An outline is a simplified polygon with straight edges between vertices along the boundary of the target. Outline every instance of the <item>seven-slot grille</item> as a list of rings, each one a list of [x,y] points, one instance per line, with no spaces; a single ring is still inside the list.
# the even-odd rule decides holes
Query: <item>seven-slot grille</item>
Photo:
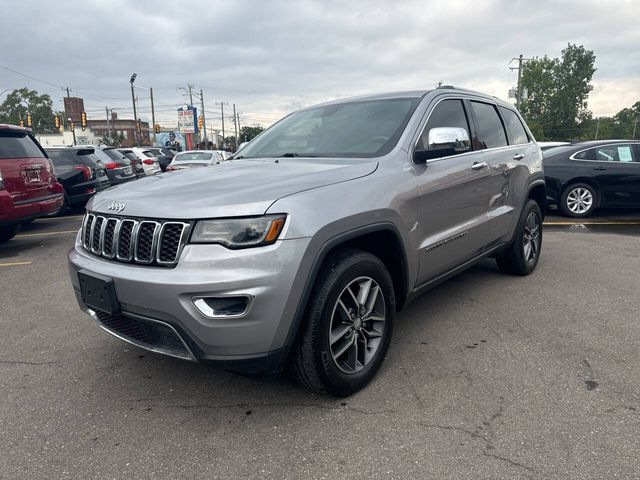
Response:
[[[185,222],[140,219],[106,216],[92,213],[88,213],[85,217],[82,228],[82,242],[85,250],[99,256],[109,259],[146,265],[176,266],[177,261],[182,247],[186,241],[188,231],[190,224]]]

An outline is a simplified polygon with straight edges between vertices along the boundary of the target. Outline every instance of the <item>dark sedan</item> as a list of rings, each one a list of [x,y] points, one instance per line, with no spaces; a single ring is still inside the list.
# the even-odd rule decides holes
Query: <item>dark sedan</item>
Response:
[[[76,206],[83,206],[94,194],[111,186],[103,164],[96,156],[94,148],[62,147],[60,148],[47,148],[46,151],[53,163],[57,180],[64,187],[64,204],[58,213],[63,212],[66,208]]]
[[[132,162],[113,147],[95,146],[95,153],[100,159],[104,165],[111,184],[115,185],[137,179],[133,167]]]
[[[544,169],[546,181],[547,201],[549,205],[556,205],[565,216],[582,218],[591,215],[596,208],[640,208],[640,141],[626,140],[609,140],[584,142],[550,149],[544,152]]]
[[[145,177],[146,175],[142,162],[135,154],[132,150],[121,148],[117,150],[124,156],[130,160],[134,170],[134,172],[137,178]]]

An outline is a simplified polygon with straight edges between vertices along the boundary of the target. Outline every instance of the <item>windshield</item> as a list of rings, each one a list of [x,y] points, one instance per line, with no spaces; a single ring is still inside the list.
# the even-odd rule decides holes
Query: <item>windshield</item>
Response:
[[[391,99],[347,102],[312,108],[293,113],[267,130],[245,147],[236,158],[289,157],[301,156],[324,157],[374,157],[384,155],[393,149],[401,135],[420,98]]]
[[[178,154],[174,157],[174,162],[198,161],[207,161],[212,159],[212,153],[198,152],[186,152]]]

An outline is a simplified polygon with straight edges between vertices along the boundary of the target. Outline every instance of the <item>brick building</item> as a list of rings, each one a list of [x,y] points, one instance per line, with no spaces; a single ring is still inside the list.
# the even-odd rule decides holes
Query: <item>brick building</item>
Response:
[[[106,118],[102,120],[90,119],[87,120],[87,125],[98,138],[109,136],[109,132],[115,132],[116,135],[121,135],[124,139],[122,143],[123,147],[135,146],[135,124],[134,120],[118,119],[116,118],[110,119],[108,124]],[[140,145],[151,145],[149,123],[143,121],[141,124],[141,134]]]

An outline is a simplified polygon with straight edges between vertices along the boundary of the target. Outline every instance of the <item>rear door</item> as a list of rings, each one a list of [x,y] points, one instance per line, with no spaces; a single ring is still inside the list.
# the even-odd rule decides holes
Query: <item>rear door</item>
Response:
[[[6,131],[0,131],[0,166],[6,190],[11,194],[13,203],[17,205],[43,199],[48,196],[56,193],[54,188],[55,176],[51,162],[31,134],[23,131]]]
[[[602,145],[575,155],[574,159],[589,160],[591,173],[600,187],[600,194],[606,205],[617,207],[633,207],[640,206],[640,159],[637,154],[636,145],[629,143]]]
[[[449,271],[482,252],[487,242],[487,210],[489,175],[483,152],[477,150],[455,155],[429,160],[424,164],[414,165],[419,194],[418,205],[420,239],[419,252],[419,269],[418,284],[424,283]],[[418,141],[417,148],[421,149],[428,148],[428,137],[430,129],[441,127],[456,127],[471,132],[468,114],[462,99],[448,98],[438,102],[433,108]]]

